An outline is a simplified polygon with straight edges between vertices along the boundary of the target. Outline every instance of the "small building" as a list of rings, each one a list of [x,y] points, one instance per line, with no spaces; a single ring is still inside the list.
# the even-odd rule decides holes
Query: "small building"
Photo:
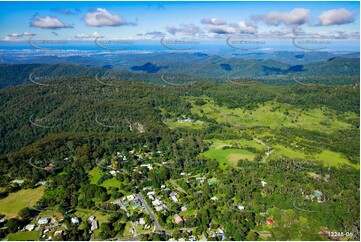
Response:
[[[177,197],[175,196],[171,196],[171,199],[176,203],[179,201]]]
[[[61,235],[63,234],[63,231],[61,230],[57,230],[59,231],[55,231],[54,236]]]
[[[96,220],[92,220],[91,223],[91,229],[89,230],[93,231],[97,229],[98,229],[98,224]]]
[[[140,225],[144,225],[145,223],[145,222],[144,218],[139,218],[139,221],[138,221]]]
[[[17,180],[13,180],[12,183],[15,183],[21,185],[23,183],[24,183],[25,180],[21,179],[15,179]]]
[[[162,211],[163,210],[163,206],[155,206],[155,210],[158,212]]]
[[[321,199],[322,195],[322,192],[317,190],[313,192],[312,195],[318,199]]]
[[[36,183],[35,186],[35,187],[43,185],[46,185],[48,183],[45,181],[40,181]]]
[[[174,222],[177,224],[181,222],[183,222],[183,220],[181,216],[177,216],[174,218]]]
[[[88,220],[89,221],[91,222],[92,221],[95,219],[95,216],[91,215]]]
[[[75,224],[79,224],[79,219],[76,217],[72,217],[71,220],[72,223]]]
[[[187,211],[187,207],[186,206],[182,206],[181,209],[182,213],[183,212]]]
[[[116,176],[116,171],[112,170],[109,172],[112,176]]]
[[[214,195],[211,199],[211,200],[216,201],[219,199],[215,196]]]
[[[28,224],[27,226],[26,224],[25,230],[29,231],[33,231],[35,227],[35,224]]]
[[[266,222],[270,225],[272,226],[276,224],[275,223],[273,220],[269,219],[267,219]]]
[[[163,202],[161,200],[157,199],[153,200],[155,201],[152,201],[153,206],[160,206]]]
[[[267,182],[263,181],[261,181],[261,185],[263,189],[265,186],[266,184],[267,186]]]
[[[50,223],[51,219],[49,218],[41,218],[38,220],[38,224],[40,225],[44,225]]]
[[[43,169],[47,171],[51,171],[56,167],[52,164],[50,164]]]
[[[210,181],[207,183],[211,186],[212,185],[216,185],[218,183],[215,181]]]
[[[172,191],[169,196],[172,197],[172,196],[176,196],[178,193],[174,191]]]
[[[134,195],[129,195],[126,197],[128,201],[133,201],[134,199]]]
[[[238,205],[237,208],[241,211],[245,209],[245,207],[241,205]]]

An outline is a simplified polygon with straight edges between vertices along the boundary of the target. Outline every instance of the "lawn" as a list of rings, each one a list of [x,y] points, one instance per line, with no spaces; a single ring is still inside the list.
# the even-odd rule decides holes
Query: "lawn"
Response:
[[[273,158],[277,158],[281,156],[285,156],[291,158],[295,158],[306,159],[322,161],[326,166],[334,166],[336,167],[340,165],[348,165],[352,166],[357,169],[359,169],[360,165],[353,164],[346,159],[342,154],[333,151],[327,150],[323,150],[320,154],[312,155],[312,156],[304,154],[303,152],[296,150],[280,145],[275,145],[274,147],[273,145],[274,151],[271,155]]]
[[[255,141],[256,140],[237,139],[224,140],[214,139],[210,139],[212,140],[207,140],[205,141],[212,142],[212,147],[216,149],[221,149],[226,146],[232,147],[230,146],[247,147],[253,147],[257,149],[263,150],[265,148],[260,144]]]
[[[109,188],[113,187],[115,188],[119,188],[121,184],[120,180],[119,182],[114,176],[113,178],[106,180],[100,185],[103,187],[105,187],[108,191],[109,189]]]
[[[8,237],[8,240],[11,241],[38,241],[39,239],[40,234],[40,230],[38,231],[34,231],[18,232],[14,234],[10,234]]]
[[[44,194],[45,186],[40,186],[40,187],[33,189],[25,189],[18,191],[14,193],[10,193],[6,198],[0,199],[0,213],[6,215],[6,218],[9,218],[16,217],[19,211],[24,208],[27,207],[31,207],[35,205],[37,201],[41,199]]]
[[[256,155],[256,154],[253,153],[247,150],[241,149],[224,149],[226,150],[220,149],[211,148],[202,154],[206,157],[210,159],[214,159],[220,162],[220,168],[223,169],[226,167],[224,163],[232,166],[236,166],[237,165],[237,161],[241,159],[246,159],[252,161]]]
[[[99,167],[97,166],[95,167],[90,171],[89,172],[90,177],[91,175],[90,183],[93,184],[97,184],[98,180],[100,179],[103,174],[103,173]]]
[[[104,173],[98,166],[95,166],[89,173],[90,177],[91,175],[90,182],[92,184],[97,184],[97,183],[101,177]],[[121,182],[117,180],[114,177],[110,179],[104,181],[100,186],[105,187],[108,191],[110,187],[119,188],[121,184]]]

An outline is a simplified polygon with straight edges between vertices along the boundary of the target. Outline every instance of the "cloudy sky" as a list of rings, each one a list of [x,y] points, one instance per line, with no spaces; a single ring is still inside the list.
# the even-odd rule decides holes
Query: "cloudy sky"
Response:
[[[0,2],[0,38],[4,41],[13,41],[26,40],[33,36],[40,39],[89,40],[99,37],[110,39],[158,39],[164,36],[169,37],[211,39],[224,39],[231,35],[237,35],[261,38],[273,38],[278,39],[299,36],[311,36],[319,38],[359,39],[360,19],[359,2],[353,2],[216,2],[24,2]]]

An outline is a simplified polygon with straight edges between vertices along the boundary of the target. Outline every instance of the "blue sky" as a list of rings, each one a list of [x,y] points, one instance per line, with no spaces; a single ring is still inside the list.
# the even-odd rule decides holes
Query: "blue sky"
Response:
[[[158,39],[163,36],[186,37],[205,39],[223,39],[231,35],[246,35],[251,37],[274,38],[289,38],[295,36],[311,36],[325,38],[359,39],[360,19],[359,2],[0,2],[0,39],[6,41],[14,41],[25,40],[32,36],[39,39],[92,40],[97,37],[102,37],[108,39]]]

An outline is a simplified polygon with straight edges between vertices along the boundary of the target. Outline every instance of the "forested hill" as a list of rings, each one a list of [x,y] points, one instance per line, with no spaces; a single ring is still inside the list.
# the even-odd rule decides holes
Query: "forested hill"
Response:
[[[110,76],[114,79],[121,80],[143,81],[162,84],[169,84],[167,78],[172,81],[177,78],[177,84],[196,81],[201,79],[217,83],[226,83],[234,80],[253,79],[256,81],[273,85],[296,85],[299,78],[303,78],[302,82],[309,84],[338,85],[353,85],[359,83],[359,70],[360,62],[359,58],[349,58],[337,57],[322,61],[312,63],[293,65],[282,63],[273,59],[262,60],[233,58],[226,59],[218,56],[208,56],[200,60],[191,62],[182,60],[166,60],[154,62],[147,62],[139,60],[139,64],[120,69],[115,69],[111,66],[95,67],[65,64],[0,64],[0,88],[33,82],[40,82],[46,79],[52,78],[83,77],[94,77],[97,75]],[[167,75],[164,79],[163,75]]]
[[[345,117],[350,113],[359,116],[359,89],[355,87],[311,86],[298,85],[285,87],[269,86],[258,83],[228,84],[218,84],[203,82],[180,86],[167,86],[148,83],[122,81],[116,86],[102,85],[93,78],[76,78],[58,79],[45,82],[51,86],[30,84],[7,88],[0,91],[0,111],[1,143],[0,154],[17,150],[22,147],[29,144],[46,135],[69,132],[109,132],[113,133],[132,132],[140,132],[165,133],[169,131],[162,121],[162,110],[177,116],[195,116],[190,111],[192,104],[185,97],[199,97],[206,96],[213,99],[217,104],[231,108],[241,108],[245,110],[253,110],[267,102],[281,103],[288,104],[301,109],[315,109],[324,107],[337,113],[347,122],[358,128],[358,120],[349,119]]]

